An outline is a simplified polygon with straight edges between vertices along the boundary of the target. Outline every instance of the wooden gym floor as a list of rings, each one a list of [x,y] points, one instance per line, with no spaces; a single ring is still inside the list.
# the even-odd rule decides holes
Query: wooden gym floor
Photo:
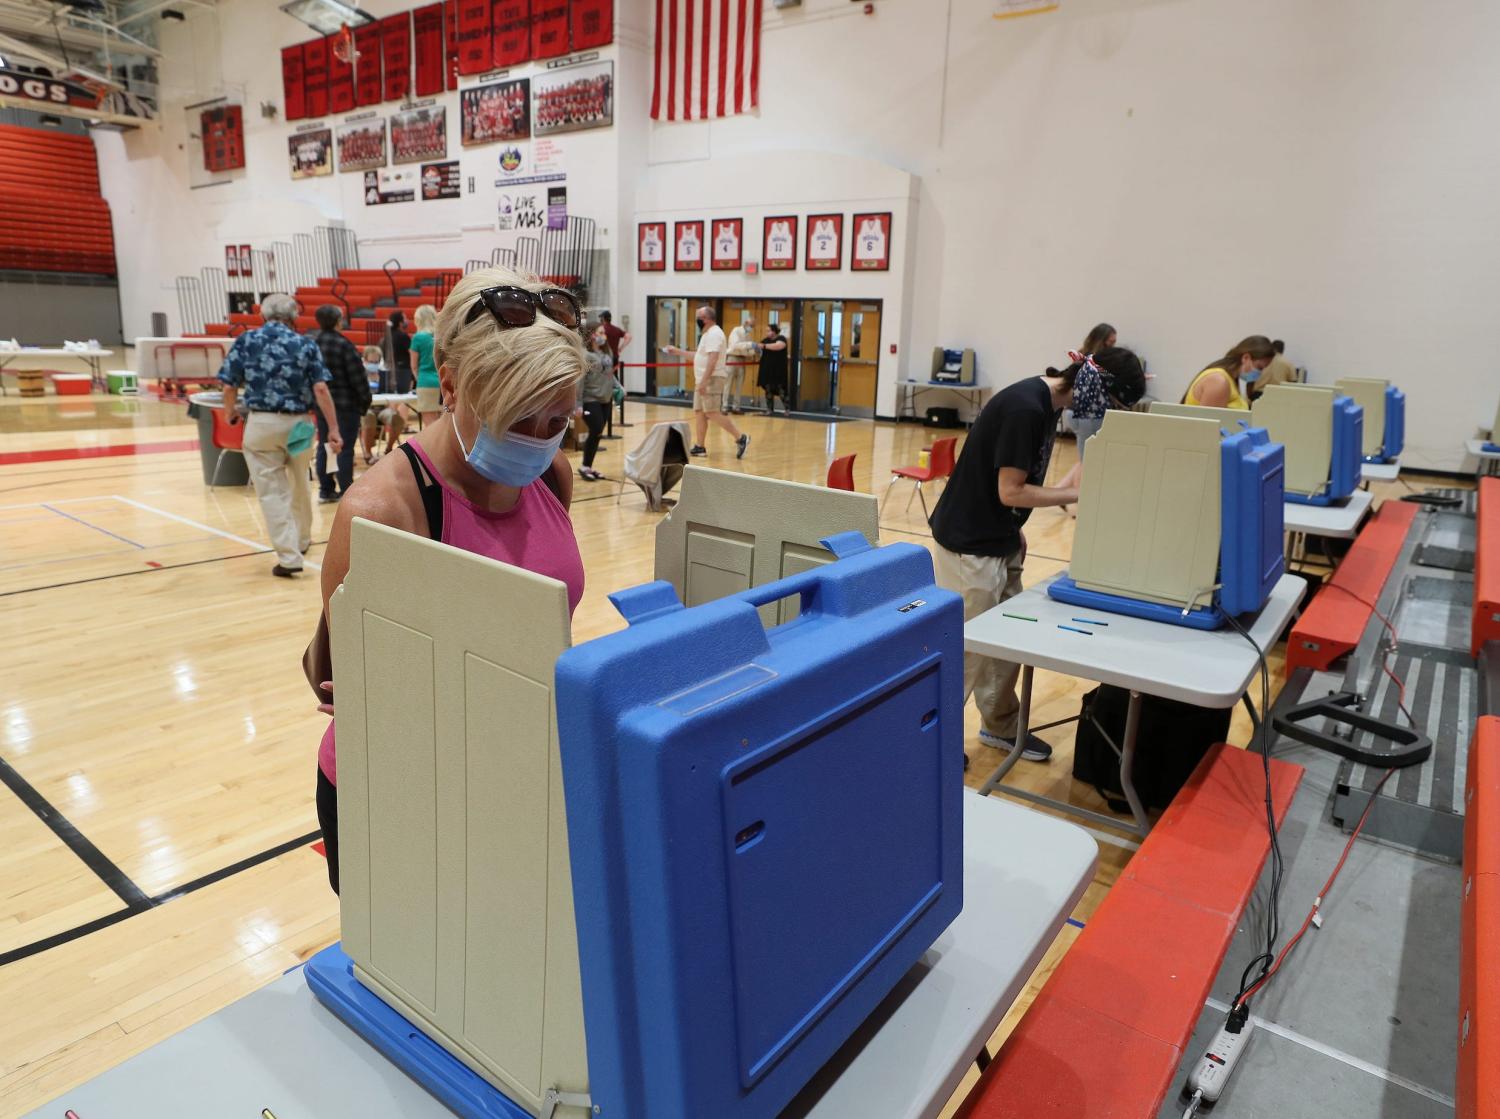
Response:
[[[0,631],[7,654],[0,678],[0,933],[0,1117],[19,1115],[270,981],[338,938],[337,908],[318,852],[313,793],[317,745],[324,726],[301,674],[300,657],[319,611],[316,545],[302,579],[275,579],[253,490],[202,485],[194,425],[180,404],[112,397],[22,399],[0,397]],[[821,484],[831,459],[854,451],[857,488],[883,495],[892,464],[912,463],[934,434],[918,426],[865,422],[830,424],[746,416],[750,453],[738,463],[723,432],[711,433],[708,466]],[[655,515],[632,489],[617,505],[615,484],[577,482],[573,515],[589,581],[573,633],[579,642],[622,627],[605,594],[651,579]],[[1117,877],[1135,844],[1102,831],[1097,878],[1021,1000],[1027,1004]],[[1028,585],[1067,566],[1074,522],[1060,510],[1038,510],[1030,520]],[[1020,763],[1011,781],[1101,809],[1096,793],[1071,789],[1071,726],[1046,734],[1057,749],[1051,764]],[[595,467],[617,478],[625,450],[656,420],[686,418],[681,409],[629,403],[624,440],[608,442]],[[1073,714],[1088,683],[1039,671],[1035,696],[1038,723]],[[902,483],[881,520],[882,539],[931,543],[920,508]],[[999,756],[977,743],[977,714],[968,709],[969,784],[979,785]],[[1051,471],[1055,480],[1075,461],[1072,441],[1059,440]],[[316,506],[314,540],[323,542],[332,509]],[[1230,739],[1243,745],[1250,729],[1240,708]],[[52,813],[67,843],[42,820]]]

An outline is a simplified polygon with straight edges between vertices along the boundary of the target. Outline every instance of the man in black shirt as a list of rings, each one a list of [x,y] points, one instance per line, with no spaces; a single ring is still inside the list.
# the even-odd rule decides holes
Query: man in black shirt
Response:
[[[371,390],[361,355],[350,340],[338,330],[342,316],[340,309],[332,305],[322,305],[314,313],[320,328],[316,341],[324,363],[330,374],[328,386],[334,405],[342,446],[337,455],[337,491],[334,476],[328,472],[327,454],[324,444],[328,436],[327,422],[320,413],[317,418],[319,444],[315,455],[315,472],[319,485],[319,501],[323,503],[337,502],[353,483],[354,449],[358,441],[361,419],[371,405]]]
[[[975,421],[930,521],[937,547],[934,551],[937,584],[962,595],[966,622],[1020,592],[1025,545],[1022,529],[1033,508],[1076,503],[1078,488],[1044,487],[1059,412],[1071,404],[1076,368],[1016,382],[991,398]],[[981,718],[980,742],[1009,750],[1015,735],[1020,702],[1015,689],[1019,665],[975,654],[965,654],[965,692],[974,696]],[[1051,746],[1030,734],[1021,755],[1028,760],[1048,760]]]

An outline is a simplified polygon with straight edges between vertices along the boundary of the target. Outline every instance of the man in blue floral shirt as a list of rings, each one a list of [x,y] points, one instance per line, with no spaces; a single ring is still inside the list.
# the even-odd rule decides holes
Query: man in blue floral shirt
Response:
[[[326,381],[330,379],[316,342],[293,331],[299,304],[288,295],[276,294],[264,299],[261,310],[266,325],[236,337],[218,375],[224,386],[224,410],[230,424],[239,421],[234,407],[241,387],[249,410],[242,447],[278,560],[272,574],[289,577],[302,571],[304,555],[311,543],[312,500],[308,482],[308,463],[312,453],[312,426],[307,417],[315,402],[328,424],[327,446],[336,454],[343,448],[334,406]]]

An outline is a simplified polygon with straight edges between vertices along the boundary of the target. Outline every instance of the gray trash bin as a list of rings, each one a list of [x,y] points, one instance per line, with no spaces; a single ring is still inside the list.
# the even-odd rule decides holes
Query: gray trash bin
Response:
[[[220,451],[213,444],[213,413],[222,406],[222,393],[216,390],[188,394],[188,415],[197,421],[203,482],[207,485],[244,486],[250,481],[247,467],[243,455],[232,452],[225,454],[215,481],[215,468],[219,461]]]

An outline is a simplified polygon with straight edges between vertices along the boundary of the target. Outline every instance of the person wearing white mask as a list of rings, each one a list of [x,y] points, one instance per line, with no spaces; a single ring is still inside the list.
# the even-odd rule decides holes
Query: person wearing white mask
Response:
[[[434,357],[440,380],[443,417],[379,461],[354,484],[339,506],[321,569],[325,620],[303,665],[312,680],[330,694],[335,669],[320,642],[325,637],[327,603],[348,572],[351,523],[358,516],[557,579],[566,585],[570,610],[575,610],[584,590],[584,569],[569,514],[573,476],[560,446],[577,404],[578,388],[587,368],[580,306],[572,293],[505,269],[491,268],[464,275],[447,299],[434,329]],[[316,802],[328,857],[330,884],[338,892],[336,761],[334,724],[330,722],[320,747]],[[333,703],[319,708],[331,714]]]

